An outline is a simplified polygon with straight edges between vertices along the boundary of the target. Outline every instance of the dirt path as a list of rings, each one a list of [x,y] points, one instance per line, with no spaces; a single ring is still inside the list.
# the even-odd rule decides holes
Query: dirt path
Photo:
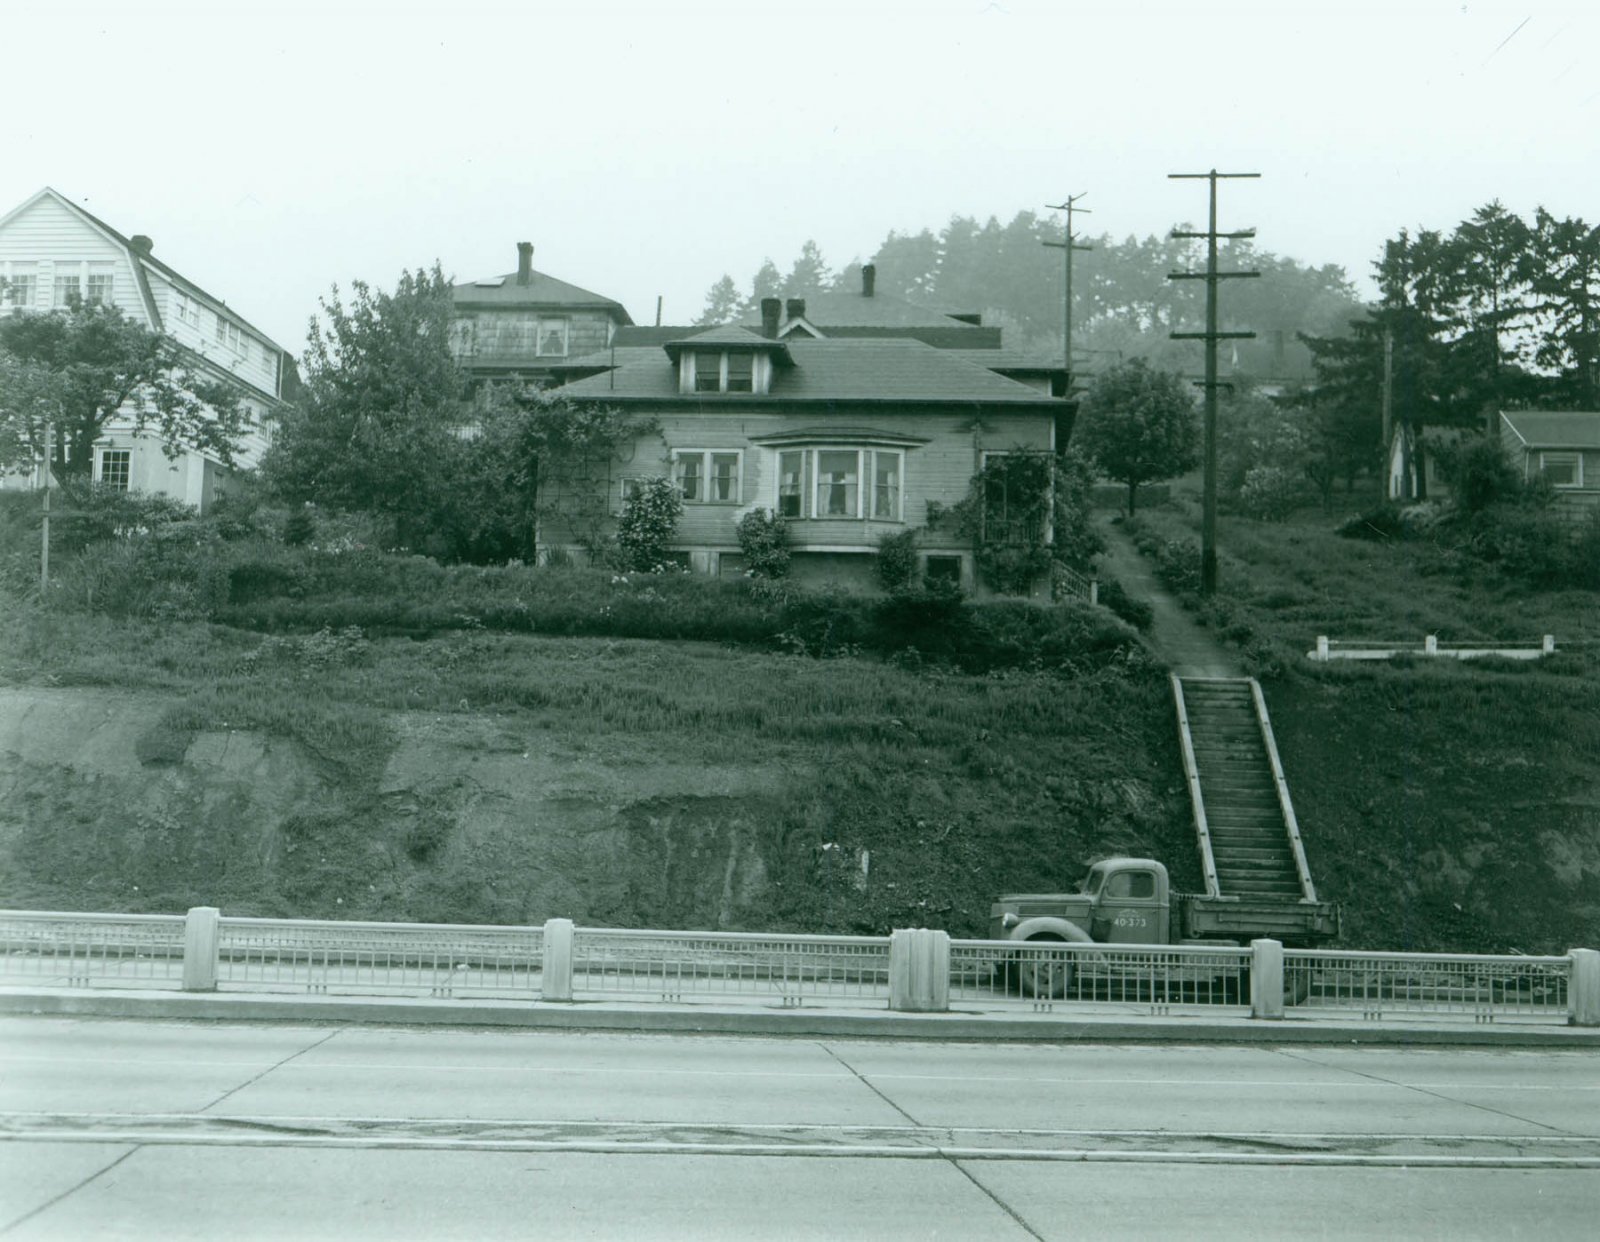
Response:
[[[1235,660],[1203,629],[1187,613],[1156,577],[1149,563],[1138,551],[1131,538],[1108,518],[1100,524],[1107,548],[1101,559],[1102,571],[1120,582],[1129,595],[1145,600],[1153,609],[1153,621],[1144,638],[1155,656],[1181,676],[1239,677],[1243,675]]]

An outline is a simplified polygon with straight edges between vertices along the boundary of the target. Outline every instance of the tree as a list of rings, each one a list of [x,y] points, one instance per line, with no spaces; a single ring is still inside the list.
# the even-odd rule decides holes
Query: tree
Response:
[[[707,291],[705,307],[695,321],[695,326],[713,326],[731,323],[739,318],[741,303],[739,292],[731,276],[725,274]]]
[[[799,296],[826,290],[832,285],[830,271],[817,243],[813,240],[807,240],[803,245],[801,251],[781,285],[780,294],[786,297]]]
[[[421,536],[440,509],[464,446],[463,429],[479,421],[471,409],[465,378],[450,347],[451,288],[436,263],[431,271],[403,272],[393,293],[384,293],[356,280],[348,306],[336,286],[321,303],[322,317],[312,319],[305,358],[302,396],[284,413],[262,469],[282,498],[387,515],[396,521],[396,536],[403,544]]]
[[[1532,284],[1543,328],[1535,354],[1537,363],[1564,376],[1570,404],[1585,410],[1600,407],[1600,229],[1575,218],[1557,219],[1541,207],[1537,210],[1533,243],[1536,259]]]
[[[1103,371],[1085,396],[1078,419],[1079,445],[1109,478],[1128,485],[1128,512],[1133,514],[1138,484],[1175,477],[1198,464],[1199,437],[1195,406],[1185,381],[1176,373],[1155,370],[1138,358]]]
[[[30,466],[43,456],[45,423],[53,424],[51,472],[64,486],[92,478],[94,446],[114,419],[126,419],[135,434],[155,434],[169,458],[189,449],[209,453],[228,465],[244,431],[245,412],[236,386],[207,376],[200,359],[164,335],[124,316],[121,310],[73,299],[68,308],[42,314],[12,315],[0,321],[0,470]]]

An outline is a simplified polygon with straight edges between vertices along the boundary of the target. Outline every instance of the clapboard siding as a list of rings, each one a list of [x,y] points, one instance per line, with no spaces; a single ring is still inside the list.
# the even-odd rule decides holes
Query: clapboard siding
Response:
[[[112,303],[131,318],[150,326],[149,316],[141,298],[126,250],[96,229],[56,199],[46,196],[29,205],[0,229],[0,275],[10,277],[17,264],[30,263],[37,282],[31,310],[56,310],[55,285],[57,274],[76,274],[80,291],[86,291],[89,271],[105,272],[113,276]]]
[[[861,517],[790,520],[790,543],[795,549],[872,550],[882,535],[925,525],[930,501],[947,507],[963,500],[986,452],[1051,449],[1051,417],[1042,414],[989,416],[976,424],[971,411],[943,412],[904,408],[888,411],[777,412],[748,408],[685,411],[666,409],[654,411],[661,433],[637,442],[616,456],[607,481],[609,509],[620,510],[623,479],[671,475],[673,451],[739,451],[742,455],[739,501],[735,504],[686,502],[673,546],[692,553],[735,549],[737,520],[754,509],[776,509],[778,501],[777,456],[781,449],[754,441],[803,428],[817,433],[806,440],[808,446],[857,445],[864,431],[919,438],[926,443],[904,446],[903,521],[892,522]],[[949,532],[926,541],[928,549],[959,546]],[[554,528],[541,531],[541,541],[570,546]]]
[[[280,351],[244,325],[243,321],[191,288],[175,285],[165,274],[147,266],[147,276],[163,322],[163,329],[179,343],[197,352],[222,374],[236,379],[269,396],[277,396]],[[219,318],[237,327],[244,352],[240,353],[217,339],[217,325]],[[190,323],[179,313],[186,305],[199,324]]]

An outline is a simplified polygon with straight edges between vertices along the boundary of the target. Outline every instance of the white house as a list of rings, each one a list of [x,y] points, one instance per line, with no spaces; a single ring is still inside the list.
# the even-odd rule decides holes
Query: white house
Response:
[[[285,350],[223,302],[154,256],[152,239],[142,235],[125,236],[48,186],[0,218],[0,314],[45,312],[66,306],[71,295],[118,307],[129,317],[173,338],[209,375],[236,383],[249,416],[247,433],[233,455],[236,466],[255,466],[265,449],[269,419],[282,402],[285,374],[293,366]],[[204,510],[218,495],[229,470],[213,457],[191,450],[169,460],[155,435],[133,433],[131,420],[112,420],[95,448],[94,478],[111,486],[165,494]],[[38,470],[0,479],[0,487],[33,487],[39,484]]]

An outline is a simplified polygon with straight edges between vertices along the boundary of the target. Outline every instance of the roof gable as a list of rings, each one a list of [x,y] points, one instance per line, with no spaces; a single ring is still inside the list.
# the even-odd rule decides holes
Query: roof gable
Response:
[[[530,270],[528,282],[519,285],[517,272],[452,285],[452,296],[456,306],[477,306],[489,308],[565,309],[587,309],[604,310],[619,324],[631,325],[632,321],[626,310],[619,302],[536,270]]]
[[[1528,448],[1600,449],[1600,411],[1502,411],[1500,417]]]

